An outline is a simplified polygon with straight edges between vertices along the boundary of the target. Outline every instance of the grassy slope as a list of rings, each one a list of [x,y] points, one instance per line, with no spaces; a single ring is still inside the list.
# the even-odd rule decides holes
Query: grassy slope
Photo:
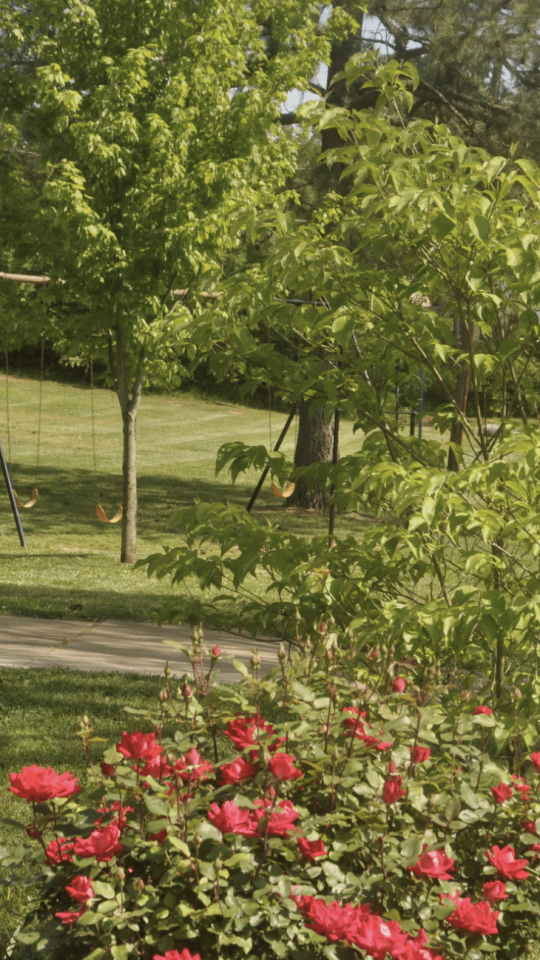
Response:
[[[0,496],[0,613],[63,618],[151,620],[169,589],[168,584],[148,581],[145,574],[119,564],[120,527],[102,524],[94,518],[95,494],[92,447],[91,400],[89,388],[46,382],[43,387],[43,408],[39,465],[36,476],[41,498],[31,510],[21,512],[29,550],[20,549],[6,491]],[[269,443],[269,412],[196,399],[181,394],[144,397],[138,421],[139,469],[139,533],[138,556],[143,557],[175,542],[175,531],[168,523],[178,508],[192,504],[196,498],[247,503],[258,476],[254,475],[232,486],[225,474],[214,477],[215,456],[222,442],[238,439],[248,443]],[[39,384],[26,378],[10,379],[10,426],[13,482],[22,500],[28,497],[35,480]],[[121,417],[114,393],[96,389],[94,398],[100,499],[109,517],[116,511],[121,495]],[[292,513],[285,519],[279,502],[271,496],[268,483],[255,509],[271,513],[299,532],[317,533],[325,529],[325,519],[315,514],[308,517]],[[343,453],[352,452],[358,443],[347,423],[342,429],[341,446]],[[271,435],[274,444],[285,418],[283,414],[271,414]],[[4,405],[0,420],[0,435],[7,453],[7,425]],[[289,455],[293,453],[295,434],[293,427],[282,449]],[[0,377],[0,394],[5,380]]]

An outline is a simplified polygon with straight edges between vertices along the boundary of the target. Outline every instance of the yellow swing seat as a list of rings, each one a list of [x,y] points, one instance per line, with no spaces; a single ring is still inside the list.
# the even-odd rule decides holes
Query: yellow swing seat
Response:
[[[294,482],[288,481],[282,490],[275,482],[272,482],[271,487],[271,492],[275,497],[279,498],[283,498],[287,499],[294,493],[296,486]]]
[[[98,502],[95,509],[96,515],[99,520],[104,523],[108,523],[113,524],[118,523],[122,519],[123,513],[123,506],[121,505],[118,509],[115,515],[110,520],[107,516],[102,506]]]
[[[14,489],[13,492],[18,509],[29,509],[34,506],[37,501],[39,497],[39,493],[37,488],[33,488],[29,499],[26,503],[22,503]]]

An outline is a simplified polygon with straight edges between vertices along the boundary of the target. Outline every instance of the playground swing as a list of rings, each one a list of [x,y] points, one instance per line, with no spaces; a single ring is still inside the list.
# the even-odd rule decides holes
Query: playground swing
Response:
[[[91,392],[91,413],[92,435],[94,474],[94,479],[96,502],[95,512],[97,517],[101,522],[109,524],[116,524],[122,519],[123,513],[123,505],[120,505],[115,515],[109,519],[100,501],[97,465],[96,438],[95,420],[94,399],[94,381],[93,358],[90,356]]]
[[[14,488],[13,490],[13,496],[18,509],[29,509],[33,507],[39,498],[39,491],[37,485],[37,478],[39,470],[41,437],[42,413],[42,401],[44,374],[44,339],[42,336],[41,341],[40,376],[40,381],[38,407],[37,445],[36,454],[35,477],[35,485],[32,489],[29,499],[23,503],[18,496]],[[6,352],[5,356],[6,360],[6,422],[8,454],[8,463],[11,468],[11,427],[10,408],[9,385],[9,354]]]

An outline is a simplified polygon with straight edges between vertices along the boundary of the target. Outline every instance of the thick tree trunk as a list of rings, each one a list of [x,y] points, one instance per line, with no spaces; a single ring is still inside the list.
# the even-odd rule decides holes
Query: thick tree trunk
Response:
[[[332,462],[333,454],[334,418],[327,424],[324,407],[311,414],[311,401],[303,401],[299,408],[299,422],[298,435],[294,463],[295,467],[309,466],[317,462]],[[288,501],[288,505],[306,508],[324,509],[328,501],[328,496],[318,482],[309,488],[304,478],[300,478],[296,483],[296,487],[293,495]]]
[[[332,463],[334,419],[327,423],[324,409],[320,410],[310,419],[309,412],[310,402],[300,404],[298,440],[295,455],[295,466],[307,466],[318,461]],[[362,49],[362,30],[364,13],[359,10],[357,0],[335,0],[335,6],[341,6],[357,20],[358,30],[344,39],[336,40],[332,43],[331,60],[328,70],[328,86],[333,76],[342,71],[350,57]],[[309,490],[304,480],[300,480],[297,484],[295,492],[288,505],[294,506],[324,508],[328,499],[320,487]],[[342,166],[337,164],[332,167],[324,167],[325,191],[334,190],[344,193],[349,189],[347,181],[340,181]],[[344,107],[350,100],[352,91],[348,91],[344,80],[339,82],[329,89],[328,100],[329,104]],[[322,151],[344,146],[344,142],[334,128],[324,128],[322,132]]]
[[[145,354],[141,350],[131,391],[128,374],[128,353],[122,329],[120,327],[115,330],[115,350],[112,346],[112,337],[110,341],[111,360],[115,361],[115,378],[117,393],[122,414],[123,426],[123,507],[122,526],[121,563],[135,564],[137,548],[137,469],[136,422],[141,400],[144,375]]]

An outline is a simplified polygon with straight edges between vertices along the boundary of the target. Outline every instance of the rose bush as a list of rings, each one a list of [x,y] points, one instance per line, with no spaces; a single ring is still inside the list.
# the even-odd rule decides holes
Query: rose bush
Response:
[[[123,735],[91,769],[83,793],[69,773],[34,767],[11,774],[11,788],[20,798],[22,843],[4,862],[16,872],[19,861],[35,861],[34,911],[14,937],[14,958],[52,957],[56,960],[204,960],[350,958],[413,960],[480,959],[491,952],[510,960],[524,956],[539,915],[540,787],[538,753],[520,753],[520,742],[512,739],[512,771],[508,770],[509,729],[519,730],[518,699],[511,701],[506,719],[503,706],[481,708],[453,687],[434,687],[432,675],[341,647],[329,629],[314,648],[280,656],[280,667],[268,678],[258,680],[256,656],[251,675],[241,663],[242,681],[235,687],[193,682],[174,689],[168,677],[159,693],[152,731]],[[396,696],[391,680],[398,668],[407,674],[405,688]]]

